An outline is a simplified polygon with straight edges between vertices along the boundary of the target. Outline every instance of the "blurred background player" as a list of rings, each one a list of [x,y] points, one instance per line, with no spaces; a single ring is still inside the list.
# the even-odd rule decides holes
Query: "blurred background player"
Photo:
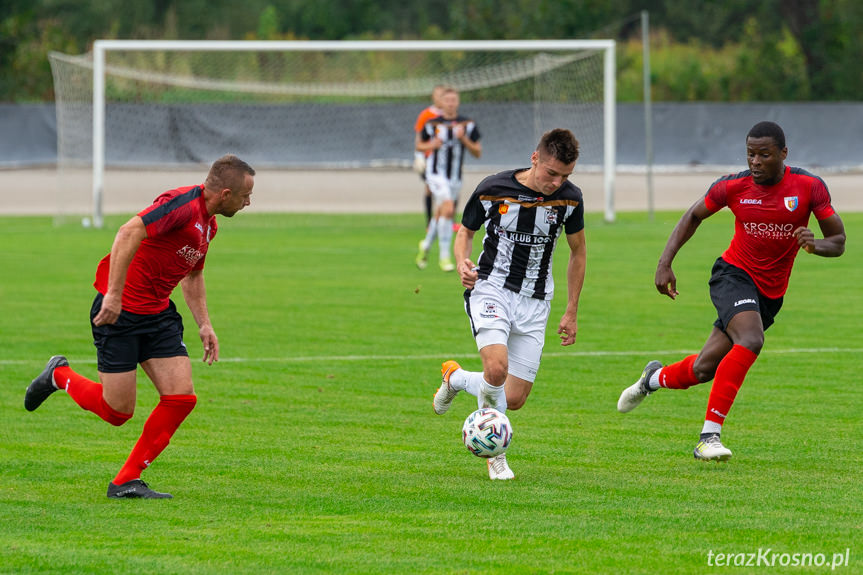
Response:
[[[434,412],[444,414],[458,392],[464,390],[477,397],[479,407],[489,406],[505,413],[507,409],[520,409],[526,402],[539,368],[554,288],[552,269],[553,253],[561,232],[565,233],[570,252],[567,270],[567,303],[557,331],[564,347],[576,343],[578,303],[584,280],[586,260],[583,195],[580,189],[567,180],[573,170],[579,154],[578,142],[569,130],[557,129],[544,134],[532,155],[530,168],[504,171],[483,180],[467,202],[454,249],[461,281],[465,289],[465,307],[482,361],[483,372],[468,372],[452,360],[442,363],[443,380],[434,397]],[[506,480],[514,477],[504,454],[488,460],[489,478]],[[477,266],[470,258],[475,232],[484,224],[486,231]]]
[[[425,181],[425,172],[427,157],[431,152],[423,152],[415,149],[420,140],[420,133],[427,122],[432,119],[441,115],[440,99],[443,92],[448,86],[441,84],[437,84],[433,89],[431,94],[432,104],[421,111],[416,120],[414,127],[414,136],[415,156],[413,165],[414,169],[420,176],[424,186],[424,204],[426,216],[426,225],[428,226],[432,217],[432,195]]]
[[[439,265],[442,271],[455,271],[451,250],[455,204],[462,186],[462,167],[466,151],[478,159],[482,152],[479,129],[474,121],[459,115],[459,95],[455,89],[449,87],[443,89],[440,102],[442,113],[426,123],[420,132],[416,148],[422,152],[429,152],[425,173],[426,181],[434,201],[434,213],[427,230],[426,237],[420,242],[415,264],[422,270],[427,266],[429,250],[436,236],[439,243]]]
[[[700,353],[664,367],[658,360],[649,362],[637,382],[623,391],[618,402],[618,411],[626,413],[637,407],[645,397],[660,388],[682,389],[713,380],[704,425],[693,455],[698,460],[727,461],[733,453],[719,440],[722,427],[747,373],[762,349],[765,331],[773,322],[781,307],[795,259],[800,249],[819,256],[836,257],[844,252],[845,232],[842,220],[833,208],[826,184],[819,178],[801,169],[785,166],[787,151],[783,129],[773,122],[759,122],[749,132],[746,139],[748,170],[721,178],[682,217],[672,232],[659,260],[655,276],[655,286],[659,292],[673,299],[677,296],[676,281],[671,265],[680,248],[691,238],[702,221],[727,206],[735,216],[735,232],[729,247],[715,262],[709,282],[711,299],[719,317]],[[814,213],[824,238],[816,240],[808,227],[810,215]]]
[[[196,405],[191,365],[183,339],[183,321],[169,297],[178,283],[198,326],[204,351],[203,360],[210,365],[219,358],[219,344],[208,314],[203,268],[210,243],[217,233],[216,215],[231,217],[249,204],[256,171],[236,156],[227,155],[214,162],[203,184],[179,188],[163,193],[154,202],[119,228],[110,252],[98,265],[94,285],[97,291],[90,313],[92,331],[97,352],[99,384],[73,371],[63,355],[52,356],[43,372],[26,389],[25,408],[33,412],[55,391],[62,388],[80,406],[115,426],[121,426],[133,416],[136,400],[136,376],[139,363],[160,394],[159,402],[145,423],[140,437],[124,465],[108,487],[108,498],[171,498],[171,494],[156,492],[140,479],[142,471],[164,450],[176,430]]]

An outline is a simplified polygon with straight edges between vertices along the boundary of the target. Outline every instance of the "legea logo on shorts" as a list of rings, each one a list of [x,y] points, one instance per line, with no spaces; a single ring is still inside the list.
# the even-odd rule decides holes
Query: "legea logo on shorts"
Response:
[[[754,304],[758,305],[756,300],[751,298],[746,299],[739,300],[734,303],[735,308],[736,307],[746,304]]]

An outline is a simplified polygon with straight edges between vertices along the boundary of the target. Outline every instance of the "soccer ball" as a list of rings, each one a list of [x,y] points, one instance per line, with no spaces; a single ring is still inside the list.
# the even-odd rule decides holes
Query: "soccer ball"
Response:
[[[492,408],[481,408],[469,415],[463,424],[463,442],[466,447],[473,455],[484,458],[490,458],[504,453],[510,444],[513,432],[512,426],[506,415]]]

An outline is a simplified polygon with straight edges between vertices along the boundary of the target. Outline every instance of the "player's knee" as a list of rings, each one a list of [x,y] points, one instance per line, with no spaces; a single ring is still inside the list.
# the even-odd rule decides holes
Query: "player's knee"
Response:
[[[487,382],[492,385],[499,386],[504,384],[507,374],[507,366],[502,364],[495,363],[484,367],[484,377]]]
[[[123,425],[133,417],[134,413],[124,413],[112,410],[112,411],[105,414],[104,419],[110,424],[118,427]]]
[[[123,404],[116,407],[112,406],[102,397],[100,407],[92,410],[96,413],[105,421],[114,426],[121,426],[134,416],[134,403]]]
[[[718,364],[715,362],[699,358],[692,364],[693,372],[698,382],[703,383],[710,381],[714,378]]]
[[[528,397],[524,395],[520,395],[516,397],[512,397],[507,396],[507,410],[518,410],[522,408],[525,404]]]
[[[764,332],[760,317],[754,312],[745,312],[734,317],[727,329],[727,334],[734,345],[738,345],[748,349],[757,355],[760,353],[764,343]]]
[[[747,337],[740,341],[739,345],[746,348],[751,351],[758,356],[763,347],[764,339],[763,332],[758,334],[754,334]]]

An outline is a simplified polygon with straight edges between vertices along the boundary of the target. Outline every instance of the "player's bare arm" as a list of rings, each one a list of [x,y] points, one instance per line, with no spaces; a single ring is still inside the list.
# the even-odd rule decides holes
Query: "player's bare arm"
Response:
[[[199,328],[199,335],[203,345],[204,354],[202,360],[210,365],[219,359],[219,345],[217,337],[210,321],[206,300],[206,293],[203,270],[192,270],[180,283],[185,300]]]
[[[457,271],[460,277],[462,285],[467,289],[472,289],[478,278],[478,274],[476,270],[474,262],[470,259],[475,231],[461,226],[457,232],[453,247],[454,257],[457,263]]]
[[[567,303],[565,311],[561,319],[557,332],[560,336],[562,346],[567,346],[575,343],[577,332],[577,314],[579,301],[584,282],[586,266],[586,247],[584,230],[571,234],[565,235],[570,249],[570,255],[567,270]]]
[[[439,138],[435,136],[427,141],[423,141],[418,136],[415,146],[416,150],[422,152],[428,152],[433,151],[439,149],[443,145],[443,141]]]
[[[122,296],[128,270],[134,256],[140,244],[147,235],[145,226],[140,216],[135,216],[121,226],[116,235],[111,249],[108,288],[104,296],[101,309],[94,319],[94,325],[98,326],[115,323],[122,310]]]
[[[809,253],[825,257],[838,257],[844,253],[846,237],[843,223],[839,215],[834,214],[818,222],[824,239],[816,239],[812,230],[806,227],[800,227],[794,230],[793,235],[796,239],[800,248]]]
[[[481,158],[482,146],[480,141],[472,141],[467,135],[464,124],[458,124],[457,127],[461,128],[457,136],[459,140],[470,153],[476,158]]]
[[[415,150],[419,152],[423,152],[427,151],[427,147],[425,146],[426,142],[423,142],[422,137],[422,132],[418,131],[415,135]]]
[[[673,230],[660,257],[655,275],[655,285],[660,294],[666,295],[674,300],[679,293],[676,288],[676,278],[672,269],[672,263],[676,255],[681,248],[694,234],[701,222],[712,214],[706,207],[705,199],[702,197],[685,212]]]

